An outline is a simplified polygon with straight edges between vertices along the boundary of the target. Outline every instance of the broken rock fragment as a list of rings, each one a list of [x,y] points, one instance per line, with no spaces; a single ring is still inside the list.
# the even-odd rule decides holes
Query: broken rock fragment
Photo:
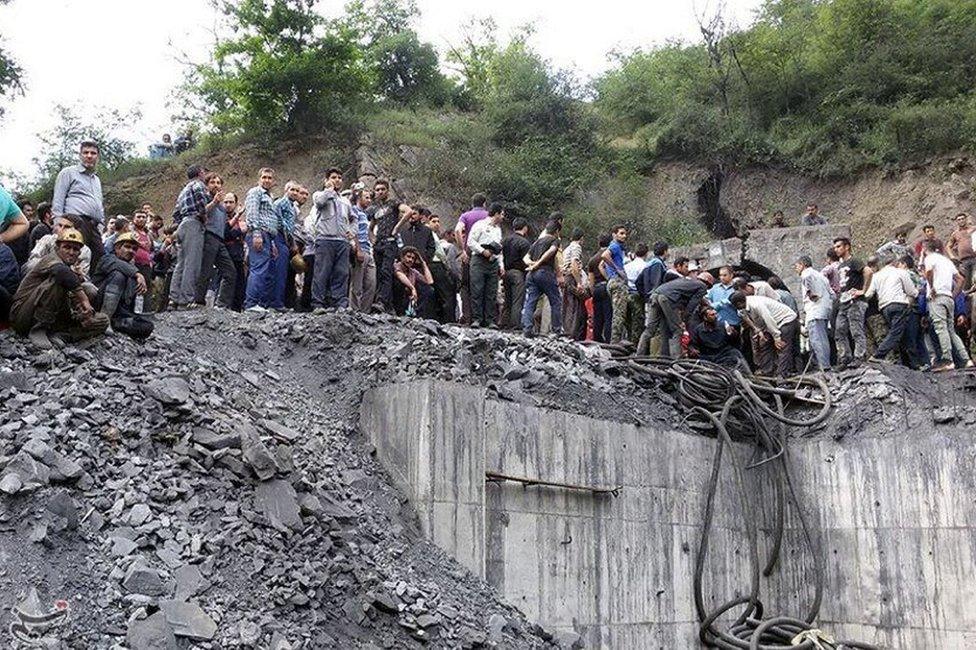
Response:
[[[273,527],[283,532],[298,530],[302,527],[299,504],[297,494],[290,484],[283,480],[272,480],[258,484],[255,489],[255,507],[268,521]]]

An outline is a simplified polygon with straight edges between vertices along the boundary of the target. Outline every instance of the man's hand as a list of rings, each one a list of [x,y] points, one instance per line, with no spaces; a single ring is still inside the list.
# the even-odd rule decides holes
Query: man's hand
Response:
[[[135,275],[137,286],[136,292],[140,295],[147,293],[147,285],[146,281],[144,277],[140,272]]]
[[[784,349],[786,347],[786,343],[781,338],[777,338],[775,339],[774,340],[774,345],[775,349],[780,351]]]
[[[252,239],[252,244],[255,252],[263,252],[264,243],[263,238],[261,234],[255,234]]]
[[[864,290],[856,289],[852,289],[850,292],[850,296],[853,298],[857,298],[861,297],[865,295],[865,291]]]
[[[459,256],[460,261],[464,264],[468,263],[470,259],[469,255],[466,250],[462,250]]]
[[[486,259],[490,261],[492,259],[493,255],[491,251],[487,249],[483,249],[480,254]]]
[[[411,301],[415,302],[415,303],[419,300],[418,294],[415,288],[411,288]]]

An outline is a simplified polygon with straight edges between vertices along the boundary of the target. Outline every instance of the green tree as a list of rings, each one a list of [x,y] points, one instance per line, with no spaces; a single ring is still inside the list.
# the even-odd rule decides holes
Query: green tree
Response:
[[[6,100],[14,95],[23,94],[22,76],[23,72],[12,56],[0,46],[0,118],[4,116]],[[10,0],[0,0],[0,5],[5,4],[9,4]]]
[[[315,9],[318,0],[220,0],[218,6],[230,20],[232,33],[218,42],[211,62],[195,67],[190,89],[201,99],[217,129],[224,132],[254,132],[268,136],[314,132],[319,129],[349,124],[368,102],[372,79],[356,37],[347,24],[341,21],[327,23]]]
[[[92,140],[99,144],[100,167],[110,172],[117,170],[134,156],[134,142],[120,135],[143,117],[138,109],[123,111],[112,109],[98,109],[88,118],[81,117],[72,108],[59,105],[54,108],[57,118],[55,127],[38,135],[41,145],[38,150],[45,152],[43,157],[35,158],[37,184],[31,191],[32,195],[48,197],[53,190],[55,177],[62,168],[78,162],[78,145],[85,140]]]

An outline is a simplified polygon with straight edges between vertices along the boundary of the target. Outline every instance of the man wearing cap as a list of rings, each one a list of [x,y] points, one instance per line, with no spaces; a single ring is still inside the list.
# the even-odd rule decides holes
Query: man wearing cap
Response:
[[[96,313],[82,287],[82,280],[72,268],[77,262],[84,243],[84,236],[76,229],[63,229],[58,237],[56,250],[39,261],[24,278],[14,296],[11,311],[11,327],[20,334],[28,336],[33,344],[43,349],[49,349],[53,346],[50,336],[55,335],[66,341],[79,341],[103,334],[109,325],[109,318],[103,314]]]
[[[750,328],[758,345],[753,348],[759,353],[755,359],[758,370],[763,374],[771,376],[774,372],[783,378],[795,374],[795,342],[798,332],[798,316],[790,307],[774,299],[758,295],[747,295],[739,290],[730,295],[729,301],[739,312],[744,325]]]
[[[133,232],[126,232],[119,235],[114,242],[112,254],[106,254],[100,259],[91,279],[99,289],[94,301],[94,306],[110,320],[110,329],[139,339],[148,337],[153,331],[152,321],[136,313],[135,303],[137,295],[144,295],[147,290],[147,282],[134,263],[134,256],[139,246],[139,241]]]
[[[681,355],[681,340],[688,318],[697,320],[699,305],[714,281],[710,273],[702,272],[696,277],[684,277],[665,282],[651,292],[646,308],[646,318],[647,324],[641,339],[649,341],[654,338],[662,327],[666,327],[669,334],[668,347],[662,350],[663,355],[678,359]]]
[[[73,215],[80,217],[78,224],[81,233],[92,254],[92,264],[95,265],[103,253],[98,229],[105,219],[101,181],[96,172],[100,154],[98,144],[92,141],[82,141],[79,147],[80,164],[70,166],[63,169],[58,173],[53,191],[52,208],[54,216]]]

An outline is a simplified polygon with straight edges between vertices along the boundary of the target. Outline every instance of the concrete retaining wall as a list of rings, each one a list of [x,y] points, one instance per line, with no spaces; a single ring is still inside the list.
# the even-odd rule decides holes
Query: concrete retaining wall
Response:
[[[715,443],[711,438],[618,423],[487,399],[480,389],[443,382],[423,381],[374,389],[363,403],[361,425],[393,478],[413,502],[426,535],[499,590],[506,599],[552,631],[576,631],[591,648],[697,648],[691,579],[707,479]],[[819,624],[830,631],[891,648],[976,648],[976,614],[973,579],[976,551],[973,461],[976,445],[969,431],[943,429],[887,438],[797,442],[791,458],[803,504],[823,539],[827,586]],[[722,478],[706,580],[709,605],[740,595],[747,586],[748,561],[739,508],[728,472]],[[795,516],[790,516],[782,566],[762,587],[769,611],[797,615],[804,611],[812,594],[812,564],[804,555]],[[569,483],[624,486],[619,497],[512,483],[484,483],[485,471]],[[750,451],[743,445],[738,452],[743,461]],[[751,489],[769,490],[758,479]]]

